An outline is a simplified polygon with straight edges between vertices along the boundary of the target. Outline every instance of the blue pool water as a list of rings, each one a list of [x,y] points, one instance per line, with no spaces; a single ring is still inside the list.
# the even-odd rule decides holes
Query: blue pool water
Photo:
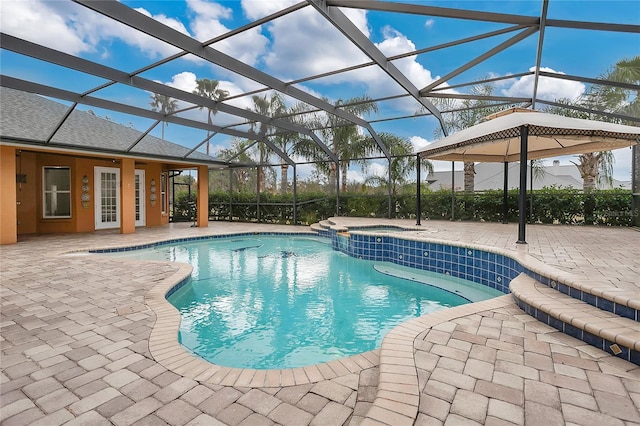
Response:
[[[460,279],[385,263],[355,259],[333,249],[326,238],[299,236],[265,236],[259,235],[225,238],[158,247],[125,253],[128,258],[168,260],[189,263],[194,267],[191,280],[169,296],[168,300],[180,311],[182,319],[179,334],[181,344],[201,357],[215,364],[231,367],[265,369],[298,367],[320,363],[375,349],[389,330],[406,320],[441,309],[495,296],[491,289]]]

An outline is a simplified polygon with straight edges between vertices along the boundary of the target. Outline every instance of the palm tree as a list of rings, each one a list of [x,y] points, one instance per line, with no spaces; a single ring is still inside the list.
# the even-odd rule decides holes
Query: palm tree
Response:
[[[317,149],[316,143],[308,137],[302,135],[294,132],[288,132],[286,133],[280,133],[273,137],[273,143],[286,154],[291,157],[297,155],[307,158],[311,157],[311,153]],[[307,119],[310,107],[304,103],[298,103],[286,109],[285,118],[289,121],[295,124],[309,128],[310,119]],[[289,164],[284,161],[281,165],[280,188],[281,194],[286,194],[287,190],[287,179]]]
[[[254,163],[254,161],[247,152],[247,150],[252,141],[234,138],[229,148],[222,149],[218,152],[217,157],[230,161],[237,161],[248,164]],[[235,183],[239,189],[243,189],[249,183],[250,177],[246,168],[240,167],[233,167],[233,175],[235,178]]]
[[[229,96],[229,92],[219,88],[219,82],[216,80],[212,80],[205,78],[196,81],[197,86],[193,93],[195,94],[217,102],[221,102]],[[208,124],[212,125],[212,116],[215,116],[217,112],[216,108],[207,107],[208,113]],[[209,155],[209,148],[210,144],[207,141],[206,150],[206,154]],[[207,130],[207,137],[209,137],[209,130]],[[198,109],[203,110],[202,106]]]
[[[583,192],[588,193],[595,189],[598,184],[606,183],[608,186],[612,186],[613,165],[615,160],[612,151],[602,151],[591,153],[581,154],[577,156],[578,162],[570,161],[578,168],[583,181]]]
[[[590,110],[622,114],[632,116],[640,116],[640,102],[637,91],[606,85],[593,84],[578,101],[570,102],[564,101],[567,105],[576,104]],[[587,194],[594,190],[599,183],[606,182],[611,187],[612,181],[614,155],[609,151],[582,154],[577,157],[579,161],[573,163],[578,169],[583,180],[583,192]],[[630,59],[623,59],[599,76],[600,79],[637,85],[640,81],[640,55]],[[592,223],[593,217],[594,202],[593,197],[585,197],[585,223]],[[583,118],[590,118],[594,116],[603,121],[625,122],[616,118],[600,115],[596,112],[592,114],[581,114]],[[555,110],[570,116],[581,115],[577,111],[559,107]]]
[[[385,176],[371,176],[366,179],[365,183],[383,187],[391,186],[392,195],[397,195],[398,187],[402,187],[408,183],[408,177],[415,171],[416,165],[416,157],[413,151],[413,145],[405,138],[389,133],[379,133],[380,138],[387,148],[392,158],[387,164],[385,172]],[[430,161],[423,159],[420,166],[428,173],[433,172],[433,166]],[[390,173],[391,182],[389,182],[389,175]]]
[[[286,113],[286,106],[283,98],[280,93],[273,91],[270,96],[266,95],[260,96],[256,95],[252,96],[253,105],[253,111],[264,116],[274,118],[280,117]],[[257,191],[260,192],[264,185],[264,165],[268,160],[270,152],[263,142],[259,141],[257,145],[259,158],[258,163],[258,176]],[[258,134],[260,137],[264,137],[269,131],[271,126],[261,122],[251,122],[250,127],[251,131]]]
[[[341,191],[345,193],[347,186],[347,171],[352,161],[364,163],[364,160],[357,160],[375,151],[377,147],[373,139],[365,137],[359,133],[357,125],[330,113],[317,116],[316,127],[325,143],[340,160],[341,186]],[[334,103],[335,107],[358,116],[378,111],[377,104],[366,96],[351,98],[344,102],[341,98]],[[336,164],[332,162],[328,163],[321,162],[316,164],[316,167],[328,174],[332,191],[333,184],[337,183],[336,177],[337,173]],[[322,158],[322,152],[318,149],[315,154],[316,159]]]
[[[635,116],[640,115],[640,101],[638,97],[638,93],[634,93],[630,90],[611,86],[594,84],[578,99],[574,101],[563,99],[556,101],[567,106],[553,106],[545,109],[548,112],[571,117],[589,119],[596,118],[603,121],[621,121],[610,117],[578,111],[570,107],[574,105],[597,111],[619,113]],[[593,152],[577,156],[578,161],[573,163],[578,169],[583,180],[583,192],[590,192],[599,184],[606,183],[611,186],[612,180],[614,157],[611,152]],[[618,62],[611,68],[599,76],[600,79],[634,84],[640,84],[640,55],[630,59],[624,59]]]
[[[164,115],[165,117],[175,112],[178,106],[178,100],[172,98],[168,96],[155,93],[151,95],[151,100],[150,104],[153,111],[157,111]],[[164,140],[164,127],[166,122],[167,121],[163,120],[162,125],[162,140]]]
[[[632,90],[613,86],[593,84],[587,91],[581,100],[586,105],[594,110],[618,113],[634,116],[640,116],[640,91],[633,92]],[[636,84],[640,84],[640,55],[633,58],[621,60],[599,76],[599,79],[622,83]],[[625,123],[633,125],[635,123]]]
[[[593,152],[577,155],[578,162],[571,161],[578,169],[583,180],[583,192],[589,192],[594,189],[598,183],[607,182],[611,183],[614,158],[611,152]],[[573,101],[566,99],[560,99],[555,102],[565,106],[551,106],[544,109],[545,112],[558,115],[575,118],[588,119],[593,118],[591,114],[573,109],[570,107],[575,104],[580,106],[584,105],[584,100]]]
[[[476,99],[465,99],[461,102],[453,99],[439,98],[430,99],[440,110],[444,111],[442,114],[444,126],[449,134],[477,124],[490,115],[502,110],[503,106],[491,104],[491,101]],[[470,193],[474,192],[475,180],[475,162],[464,162],[464,191]],[[481,83],[471,88],[470,94],[478,96],[488,96],[492,95],[495,88],[492,83]],[[444,132],[440,128],[436,132],[436,138],[441,138]]]

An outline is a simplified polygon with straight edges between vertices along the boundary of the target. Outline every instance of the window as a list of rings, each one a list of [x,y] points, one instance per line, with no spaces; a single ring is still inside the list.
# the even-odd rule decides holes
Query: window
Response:
[[[160,190],[161,200],[161,210],[162,214],[167,212],[167,173],[163,172],[162,174],[161,172]]]
[[[70,171],[70,167],[43,167],[43,218],[67,218],[71,217],[71,187],[70,183],[71,179]]]

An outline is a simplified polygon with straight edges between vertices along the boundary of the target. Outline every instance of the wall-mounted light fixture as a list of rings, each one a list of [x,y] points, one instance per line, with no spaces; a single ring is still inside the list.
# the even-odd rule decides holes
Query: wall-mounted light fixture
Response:
[[[151,205],[154,206],[155,206],[157,198],[157,196],[156,191],[157,191],[155,179],[151,179],[150,186],[150,193],[149,197]]]
[[[88,178],[85,174],[82,179],[81,194],[81,200],[82,206],[83,208],[87,208],[89,207],[89,203],[91,198],[90,195],[88,182],[89,182]]]

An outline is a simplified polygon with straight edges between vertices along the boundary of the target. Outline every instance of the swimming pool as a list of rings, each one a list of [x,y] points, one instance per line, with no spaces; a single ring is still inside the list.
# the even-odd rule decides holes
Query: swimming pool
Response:
[[[334,250],[328,238],[305,236],[289,236],[245,235],[160,246],[144,250],[128,252],[126,256],[141,259],[161,259],[189,263],[194,267],[191,280],[170,294],[167,299],[181,312],[179,340],[188,350],[213,363],[230,367],[264,369],[299,367],[325,362],[375,349],[389,330],[408,319],[444,308],[493,297],[502,293],[461,279],[381,262],[360,260]],[[480,287],[482,295],[472,292]],[[431,282],[436,286],[424,285]]]

